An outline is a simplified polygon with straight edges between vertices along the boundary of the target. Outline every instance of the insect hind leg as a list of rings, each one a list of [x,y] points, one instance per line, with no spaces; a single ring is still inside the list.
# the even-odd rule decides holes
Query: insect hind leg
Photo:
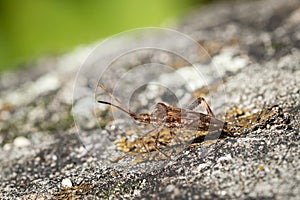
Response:
[[[197,99],[190,104],[187,108],[187,109],[192,110],[194,110],[197,106],[201,104],[201,102],[203,102],[205,107],[208,114],[209,115],[213,117],[215,117],[215,116],[212,111],[210,107],[206,101],[205,98],[201,97],[198,97]]]

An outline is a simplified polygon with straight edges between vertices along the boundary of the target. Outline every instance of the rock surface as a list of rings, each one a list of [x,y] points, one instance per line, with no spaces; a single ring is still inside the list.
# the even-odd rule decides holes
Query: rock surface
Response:
[[[177,30],[194,38],[211,55],[211,59],[204,58],[202,65],[209,66],[206,75],[208,84],[202,87],[192,76],[190,69],[186,63],[178,63],[173,59],[159,53],[149,56],[149,52],[136,53],[120,61],[123,66],[136,66],[144,62],[149,63],[167,59],[167,63],[178,67],[175,71],[181,74],[187,74],[192,85],[194,95],[205,94],[208,89],[214,113],[221,118],[226,115],[230,121],[230,113],[239,119],[240,134],[236,137],[227,137],[209,144],[200,142],[182,150],[179,154],[163,162],[154,160],[135,164],[118,164],[108,161],[115,156],[111,143],[118,134],[127,128],[122,120],[111,121],[109,116],[100,116],[106,120],[103,129],[99,128],[98,124],[88,120],[95,107],[83,95],[93,92],[86,79],[86,86],[79,88],[81,96],[72,103],[73,93],[73,86],[78,68],[94,47],[83,48],[58,59],[45,59],[36,63],[37,67],[22,71],[0,75],[0,199],[65,199],[70,198],[97,199],[130,199],[135,198],[158,199],[297,199],[300,191],[300,150],[299,146],[300,118],[300,3],[296,0],[266,0],[264,1],[241,1],[218,3],[196,10],[188,16],[178,25]],[[136,108],[142,110],[150,102],[164,101],[164,92],[158,91],[156,87],[146,87],[138,95],[142,106]],[[181,88],[175,91],[184,104],[192,99],[192,95],[186,95],[174,73],[160,72],[151,74],[168,83],[177,83]],[[81,133],[76,129],[71,110],[79,112],[82,119],[75,118],[77,127],[82,128]],[[158,37],[151,38],[158,43],[163,42],[171,46],[175,44],[171,41]],[[213,65],[217,67],[219,75],[216,77],[211,69]],[[98,107],[95,112],[105,113],[105,108]],[[96,59],[104,59],[109,56],[109,52]],[[113,81],[115,77],[107,77],[105,82]]]

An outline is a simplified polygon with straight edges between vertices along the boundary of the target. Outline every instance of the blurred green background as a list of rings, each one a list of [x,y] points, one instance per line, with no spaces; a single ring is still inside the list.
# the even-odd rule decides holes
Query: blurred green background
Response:
[[[149,26],[159,26],[168,19],[179,17],[192,8],[202,3],[208,2],[210,0],[21,0],[0,0],[0,71],[16,68],[22,64],[27,63],[41,56],[58,55],[71,49],[81,44],[87,44],[105,37],[133,28]]]

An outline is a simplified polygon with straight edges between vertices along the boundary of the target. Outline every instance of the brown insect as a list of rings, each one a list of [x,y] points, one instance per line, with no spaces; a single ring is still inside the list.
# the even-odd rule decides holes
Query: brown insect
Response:
[[[112,106],[126,113],[135,120],[141,123],[146,124],[151,124],[155,128],[148,132],[156,132],[155,145],[157,146],[160,134],[163,128],[167,128],[170,129],[170,133],[174,135],[174,130],[178,129],[182,129],[200,131],[206,131],[219,132],[228,134],[227,123],[220,120],[216,118],[206,100],[202,97],[197,98],[196,100],[185,109],[171,106],[167,105],[164,103],[160,102],[156,104],[153,110],[150,114],[147,113],[137,114],[124,106],[120,100],[116,97],[101,84],[99,82],[98,86],[102,88],[112,99],[113,99],[120,104],[118,105],[108,102],[99,100],[98,103],[105,104]],[[207,114],[202,113],[194,111],[195,108],[202,103],[203,102],[207,112]],[[220,134],[217,135],[220,136]]]

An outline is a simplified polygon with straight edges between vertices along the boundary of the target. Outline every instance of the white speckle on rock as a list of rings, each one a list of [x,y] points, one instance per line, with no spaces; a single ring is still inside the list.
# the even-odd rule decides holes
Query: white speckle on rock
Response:
[[[176,188],[175,185],[168,185],[165,189],[166,192],[171,192]]]
[[[97,126],[97,122],[96,122],[93,111],[94,107],[94,101],[92,98],[88,97],[81,99],[73,106],[73,113],[77,126],[80,127],[84,129],[89,129],[93,128]]]
[[[13,142],[14,146],[19,147],[25,147],[30,145],[31,144],[29,140],[26,138],[22,136],[18,136],[20,137],[16,137]]]
[[[240,56],[235,56],[234,53],[229,50],[227,51],[224,50],[218,55],[214,57],[213,57],[212,61],[217,68],[218,72],[220,76],[224,76],[227,71],[231,72],[235,72],[240,69],[244,67],[249,63],[248,59]]]
[[[224,196],[228,193],[227,192],[223,190],[224,191],[220,191],[220,195],[223,196]]]
[[[197,170],[200,171],[206,167],[207,167],[207,164],[203,163],[202,163],[198,165]]]
[[[232,158],[231,154],[226,154],[226,155],[219,158],[217,162],[227,161],[232,160]]]
[[[60,82],[58,79],[58,76],[54,74],[48,74],[43,76],[36,81],[34,85],[36,86],[35,89],[37,94],[54,90],[59,88],[61,83]]]
[[[53,155],[52,158],[53,161],[57,161],[57,156],[55,155]]]
[[[12,143],[6,143],[5,145],[4,143],[3,149],[4,151],[8,151],[11,150],[12,146]]]
[[[30,102],[37,98],[39,95],[44,94],[48,94],[46,93],[57,89],[61,86],[61,82],[59,80],[57,75],[55,74],[48,74],[41,77],[36,81],[25,84],[21,87],[16,90],[12,91],[9,91],[4,99],[0,100],[0,106],[8,102],[13,105],[16,106],[25,105]]]
[[[207,85],[208,82],[212,82],[211,81],[210,77],[206,76],[206,77],[203,76],[203,72],[202,71],[197,69],[194,67],[185,67],[177,70],[177,73],[181,75],[184,80],[185,78],[186,82],[193,91],[206,85]]]
[[[180,190],[174,185],[168,185],[165,189],[166,192],[168,193],[172,193],[170,197],[171,197],[171,199],[175,198],[175,197],[180,195]]]
[[[68,178],[66,178],[62,180],[61,185],[63,188],[71,188],[72,187],[72,183],[70,179]]]
[[[141,191],[139,190],[134,190],[133,195],[136,196],[141,196]]]

